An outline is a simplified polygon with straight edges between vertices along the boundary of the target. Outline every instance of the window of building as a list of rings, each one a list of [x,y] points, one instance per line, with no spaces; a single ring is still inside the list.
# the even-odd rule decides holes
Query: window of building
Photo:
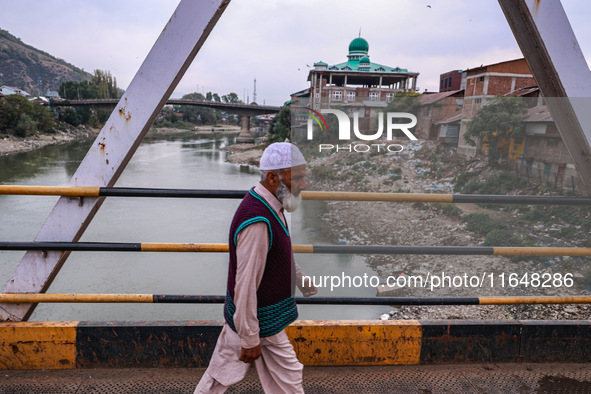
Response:
[[[429,114],[429,107],[427,106],[425,106],[423,110],[423,114],[424,116],[428,116]]]
[[[448,81],[449,80],[445,79],[444,86],[444,88],[447,88],[448,86]]]
[[[369,100],[372,101],[378,101],[379,95],[379,93],[377,92],[370,92],[369,95]]]
[[[548,141],[547,139],[546,146],[549,147],[557,147],[559,143],[559,140],[557,139],[549,139]]]
[[[478,82],[484,82],[485,77],[483,76],[482,76],[478,78]]]
[[[355,91],[347,91],[346,95],[347,101],[355,101],[356,93]]]
[[[388,102],[392,102],[394,100],[395,94],[393,93],[387,93],[386,96],[386,101]]]
[[[440,89],[443,89],[444,87],[443,88],[444,84],[444,80],[442,79],[440,82]]]
[[[448,86],[451,87],[452,83],[452,79],[450,76],[448,79]]]
[[[333,91],[332,94],[332,99],[336,101],[341,101],[342,99],[342,91]]]
[[[474,104],[480,104],[482,100],[480,99],[482,98],[477,98],[475,99],[474,100]]]

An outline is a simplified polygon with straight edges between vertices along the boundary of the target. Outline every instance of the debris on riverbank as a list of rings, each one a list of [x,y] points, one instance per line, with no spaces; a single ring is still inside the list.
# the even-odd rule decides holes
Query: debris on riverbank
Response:
[[[447,204],[328,201],[327,212],[321,218],[336,244],[365,245],[464,246],[510,246],[508,242],[516,242],[521,246],[590,246],[591,211],[587,208],[575,207],[491,206],[472,204]],[[538,257],[415,255],[368,255],[365,262],[378,273],[382,282],[400,277],[426,280],[434,275],[460,278],[476,276],[483,279],[476,287],[459,280],[455,284],[450,281],[437,286],[392,286],[384,295],[396,297],[466,297],[587,295],[591,293],[591,273],[588,267],[589,257]],[[404,153],[364,154],[346,151],[309,161],[309,190],[417,193],[453,193],[459,181],[470,180],[464,188],[476,188],[491,179],[499,185],[487,185],[495,190],[489,194],[539,194],[531,186],[512,180],[510,174],[490,170],[484,161],[460,158],[451,150],[428,140],[405,147]],[[591,309],[586,305],[511,305],[507,306],[395,306],[387,315],[395,319],[589,319]],[[475,223],[497,226],[496,232],[474,231]],[[566,286],[564,280],[566,274],[573,282]],[[561,280],[553,282],[559,276]]]

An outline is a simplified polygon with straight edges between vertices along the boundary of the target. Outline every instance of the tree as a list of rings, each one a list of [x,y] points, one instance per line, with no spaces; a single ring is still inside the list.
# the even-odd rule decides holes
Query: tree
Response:
[[[522,119],[527,111],[525,103],[521,97],[509,97],[499,96],[488,104],[479,109],[467,126],[467,130],[463,137],[469,145],[476,146],[476,138],[488,145],[489,164],[492,166],[498,161],[499,157],[504,152],[499,152],[499,145],[503,142],[508,142],[510,138],[522,135],[524,128]]]
[[[76,81],[67,81],[62,83],[58,91],[62,98],[71,100],[80,99],[98,99],[119,98],[119,90],[117,86],[116,78],[112,76],[109,71],[95,70],[93,75],[90,80]]]
[[[409,113],[418,117],[420,110],[420,94],[415,92],[398,92],[383,110],[384,114],[384,124],[386,121],[386,113]],[[393,118],[391,122],[401,124],[408,123],[410,119],[406,118]],[[402,138],[406,136],[401,130],[395,129],[393,133],[393,138]]]
[[[221,97],[221,98],[223,102],[230,103],[240,103],[241,101],[236,93],[232,92],[230,93]]]
[[[402,112],[414,114],[416,116],[418,116],[420,108],[420,94],[413,92],[400,92],[396,93],[391,102],[387,106],[384,110],[385,113],[390,112]]]
[[[216,124],[221,116],[217,110],[211,108],[189,105],[177,106],[178,111],[183,113],[183,120],[189,122],[203,125],[207,124],[211,125]],[[204,96],[200,93],[196,92],[182,96],[182,99],[207,101],[211,101],[218,95],[207,92],[207,96]]]
[[[38,130],[49,132],[53,131],[54,122],[52,112],[47,108],[39,104],[30,102],[25,97],[18,95],[10,95],[0,102],[0,133],[13,134],[23,137],[29,135]]]
[[[80,116],[74,108],[68,107],[60,114],[59,119],[75,127],[81,124],[81,120],[82,120]]]
[[[291,110],[289,106],[285,105],[273,119],[270,126],[269,132],[272,134],[271,139],[272,142],[283,142],[286,138],[290,138],[291,124]]]
[[[33,134],[36,130],[36,125],[32,118],[25,113],[22,113],[19,118],[19,120],[15,128],[15,136],[23,138]]]
[[[112,76],[110,72],[96,69],[91,79],[92,85],[96,86],[97,93],[97,97],[93,97],[99,99],[118,98],[118,90],[117,85],[116,78]]]

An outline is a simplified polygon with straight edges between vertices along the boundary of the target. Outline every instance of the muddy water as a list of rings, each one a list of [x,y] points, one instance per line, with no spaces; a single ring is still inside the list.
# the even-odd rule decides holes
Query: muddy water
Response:
[[[162,294],[224,294],[227,271],[227,258],[226,254],[74,252],[69,258],[48,291],[52,293],[139,293]],[[187,242],[226,243],[229,223],[240,200],[140,198],[113,198],[107,199],[83,236],[82,241],[103,242]],[[258,170],[225,163],[222,147],[233,142],[227,138],[214,140],[185,136],[150,139],[141,145],[119,180],[116,186],[212,189],[248,189],[258,181]],[[124,304],[40,304],[30,320],[181,320],[222,319],[222,305]],[[0,157],[0,184],[66,185],[85,154],[90,142],[79,142],[67,145],[48,147],[32,152]],[[56,201],[57,197],[27,196],[0,196],[0,241],[32,241]],[[373,275],[374,271],[367,267],[363,259],[356,256],[343,256],[300,254],[295,257],[307,275]],[[294,243],[316,244],[329,243],[317,217],[326,210],[321,202],[304,202],[290,219]],[[387,307],[313,306],[300,306],[300,319],[373,319],[392,308]],[[24,252],[0,252],[0,285],[5,286]],[[360,288],[320,289],[319,296],[373,297],[376,291],[369,286]]]

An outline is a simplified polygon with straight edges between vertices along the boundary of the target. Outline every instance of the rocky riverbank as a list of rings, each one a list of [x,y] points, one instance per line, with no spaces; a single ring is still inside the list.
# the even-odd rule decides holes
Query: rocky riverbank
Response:
[[[326,213],[320,218],[336,244],[373,245],[480,246],[491,241],[481,233],[471,231],[466,219],[470,214],[482,214],[504,229],[494,246],[505,246],[517,238],[522,246],[588,246],[589,239],[585,227],[591,219],[588,211],[581,211],[586,218],[582,226],[574,226],[555,217],[541,218],[533,207],[485,207],[474,204],[441,204],[328,201]],[[366,261],[379,275],[384,285],[388,279],[402,286],[383,286],[384,295],[406,297],[563,296],[590,294],[588,257],[542,257],[522,258],[502,256],[422,255],[367,255]],[[341,152],[309,161],[309,190],[428,193],[452,193],[457,182],[468,177],[476,183],[505,176],[489,170],[486,161],[460,159],[450,148],[440,148],[430,141],[406,146],[403,153],[366,154]],[[382,319],[590,319],[591,308],[586,305],[509,305],[505,306],[442,306],[422,307],[394,306]],[[234,145],[226,148],[230,153],[226,160],[238,164],[257,165],[264,147],[249,145]],[[514,186],[514,194],[538,194],[526,185]],[[437,286],[434,282],[439,278],[445,280]],[[414,286],[421,279],[425,286]]]
[[[260,161],[263,151],[266,146],[265,144],[234,144],[223,148],[222,150],[228,152],[226,157],[226,161],[232,163],[240,165],[245,165],[257,167],[259,166]]]
[[[0,156],[13,154],[21,152],[31,151],[49,145],[63,144],[80,139],[96,137],[101,129],[84,126],[78,127],[68,127],[65,131],[59,130],[54,133],[46,134],[38,133],[32,136],[25,138],[19,138],[14,136],[0,135]],[[224,125],[222,126],[197,126],[193,129],[188,130],[184,129],[168,128],[152,128],[151,133],[162,135],[166,135],[189,134],[193,136],[198,136],[209,137],[213,135],[237,135],[240,131],[240,127]]]
[[[191,129],[185,129],[165,127],[153,127],[151,131],[156,134],[164,134],[169,135],[182,133],[183,134],[188,134],[200,136],[225,135],[234,135],[240,132],[240,126],[224,125],[208,125],[206,126],[196,126]]]
[[[0,156],[14,154],[16,153],[30,151],[49,145],[61,144],[70,142],[79,139],[87,138],[95,136],[99,133],[99,129],[82,126],[77,128],[69,128],[65,131],[56,131],[55,133],[47,134],[38,133],[32,136],[25,138],[20,138],[13,136],[4,136],[0,135]]]

